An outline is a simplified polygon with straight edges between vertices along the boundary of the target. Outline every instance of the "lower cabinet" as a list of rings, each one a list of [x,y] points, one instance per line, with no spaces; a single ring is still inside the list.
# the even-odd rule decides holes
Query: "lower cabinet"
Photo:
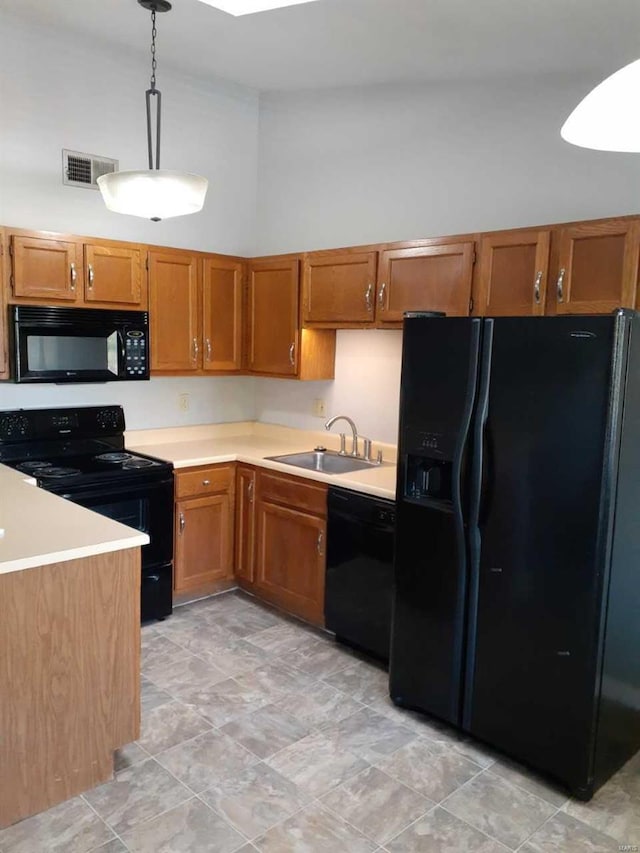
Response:
[[[266,600],[287,611],[317,625],[324,625],[324,593],[326,554],[327,485],[248,466],[238,466],[238,484],[236,560],[236,574],[240,585]]]
[[[209,587],[216,582],[233,579],[234,510],[235,496],[235,466],[225,464],[185,469],[175,472],[175,520],[174,593],[181,593],[196,589]]]

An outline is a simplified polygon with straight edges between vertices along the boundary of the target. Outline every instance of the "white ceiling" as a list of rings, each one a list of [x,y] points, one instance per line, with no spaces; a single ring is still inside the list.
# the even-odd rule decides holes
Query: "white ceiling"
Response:
[[[158,16],[158,84],[161,89],[163,68],[171,67],[204,79],[220,78],[260,90],[289,90],[398,82],[423,82],[523,74],[589,72],[596,80],[640,56],[640,2],[636,0],[327,0],[236,18],[195,0],[174,0],[172,12]],[[0,12],[48,28],[54,49],[56,28],[78,37],[139,54],[149,50],[150,15],[133,0],[0,0]]]

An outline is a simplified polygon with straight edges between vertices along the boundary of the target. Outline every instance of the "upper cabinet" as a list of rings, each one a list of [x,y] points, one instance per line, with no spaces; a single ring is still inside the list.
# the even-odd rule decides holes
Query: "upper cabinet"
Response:
[[[479,258],[476,270],[477,278],[474,299],[474,313],[484,316],[544,315],[548,275],[549,271],[550,229],[495,232],[482,235],[479,242]]]
[[[376,303],[376,325],[398,327],[402,323],[404,311],[432,311],[443,312],[448,316],[467,316],[470,312],[471,287],[476,244],[472,240],[457,242],[445,242],[407,248],[385,249],[380,254]]]
[[[5,263],[0,263],[0,379],[9,378],[8,347],[7,321],[6,300],[6,288],[4,287]],[[4,229],[0,227],[0,259],[3,261],[7,253]]]
[[[300,329],[299,286],[299,258],[295,256],[282,256],[273,258],[255,259],[249,262],[248,270],[247,323],[247,368],[251,373],[308,380],[333,378],[335,358],[335,330]]]
[[[45,232],[8,231],[10,263],[9,282],[9,301],[19,303],[54,304],[135,309],[147,309],[146,279],[143,268],[143,250],[140,245],[104,240],[87,240],[69,235],[56,235]]]
[[[636,307],[640,237],[640,221],[636,218],[625,218],[579,223],[558,227],[555,236],[555,279],[549,294],[548,308],[551,313],[606,313],[618,307]]]
[[[454,238],[449,241],[435,240],[408,245],[374,248],[313,252],[305,255],[303,281],[303,323],[309,327],[342,328],[375,327],[400,328],[405,311],[440,311],[453,316],[469,315],[475,247],[475,240]]]
[[[148,257],[149,275],[151,341],[151,370],[156,373],[237,373],[242,368],[242,302],[243,264],[240,260],[178,250],[170,251],[151,249]]]

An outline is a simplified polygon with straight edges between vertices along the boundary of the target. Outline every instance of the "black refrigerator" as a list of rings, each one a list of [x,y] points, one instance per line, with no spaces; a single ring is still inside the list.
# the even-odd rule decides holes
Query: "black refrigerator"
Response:
[[[565,785],[576,796],[585,800],[640,747],[640,315],[620,309],[610,315],[537,317],[456,318],[406,313],[404,321],[398,458],[397,517],[389,693],[396,704],[432,714]]]

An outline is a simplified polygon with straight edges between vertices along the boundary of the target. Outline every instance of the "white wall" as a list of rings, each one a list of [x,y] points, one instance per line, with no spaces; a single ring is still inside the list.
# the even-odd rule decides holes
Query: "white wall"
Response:
[[[355,245],[635,213],[640,212],[640,156],[589,151],[563,143],[558,131],[567,114],[597,80],[551,76],[541,78],[415,86],[395,86],[319,92],[269,94],[261,97],[259,139],[257,250],[261,254]],[[335,382],[315,389],[299,383],[280,391],[277,383],[257,380],[257,417],[301,426],[319,422],[310,415],[313,397],[326,395],[330,414],[345,413],[354,417],[360,430],[382,440],[395,442],[401,354],[400,332],[339,332]]]
[[[3,12],[0,36],[0,223],[18,227],[42,229],[244,255],[251,254],[255,241],[258,102],[256,93],[241,88],[182,79],[159,62],[158,85],[163,94],[162,166],[198,172],[210,178],[209,192],[202,213],[155,223],[107,212],[98,191],[63,186],[61,180],[61,149],[65,148],[118,158],[122,169],[147,167],[144,89],[148,87],[149,64],[148,49],[141,49],[138,58],[106,51],[100,46],[26,29]],[[254,416],[253,379],[159,378],[146,383],[117,383],[67,386],[45,385],[26,387],[0,382],[0,408],[123,403],[128,428],[135,428],[250,419]],[[178,409],[178,394],[190,393],[188,412]],[[145,18],[145,40],[149,33]]]

